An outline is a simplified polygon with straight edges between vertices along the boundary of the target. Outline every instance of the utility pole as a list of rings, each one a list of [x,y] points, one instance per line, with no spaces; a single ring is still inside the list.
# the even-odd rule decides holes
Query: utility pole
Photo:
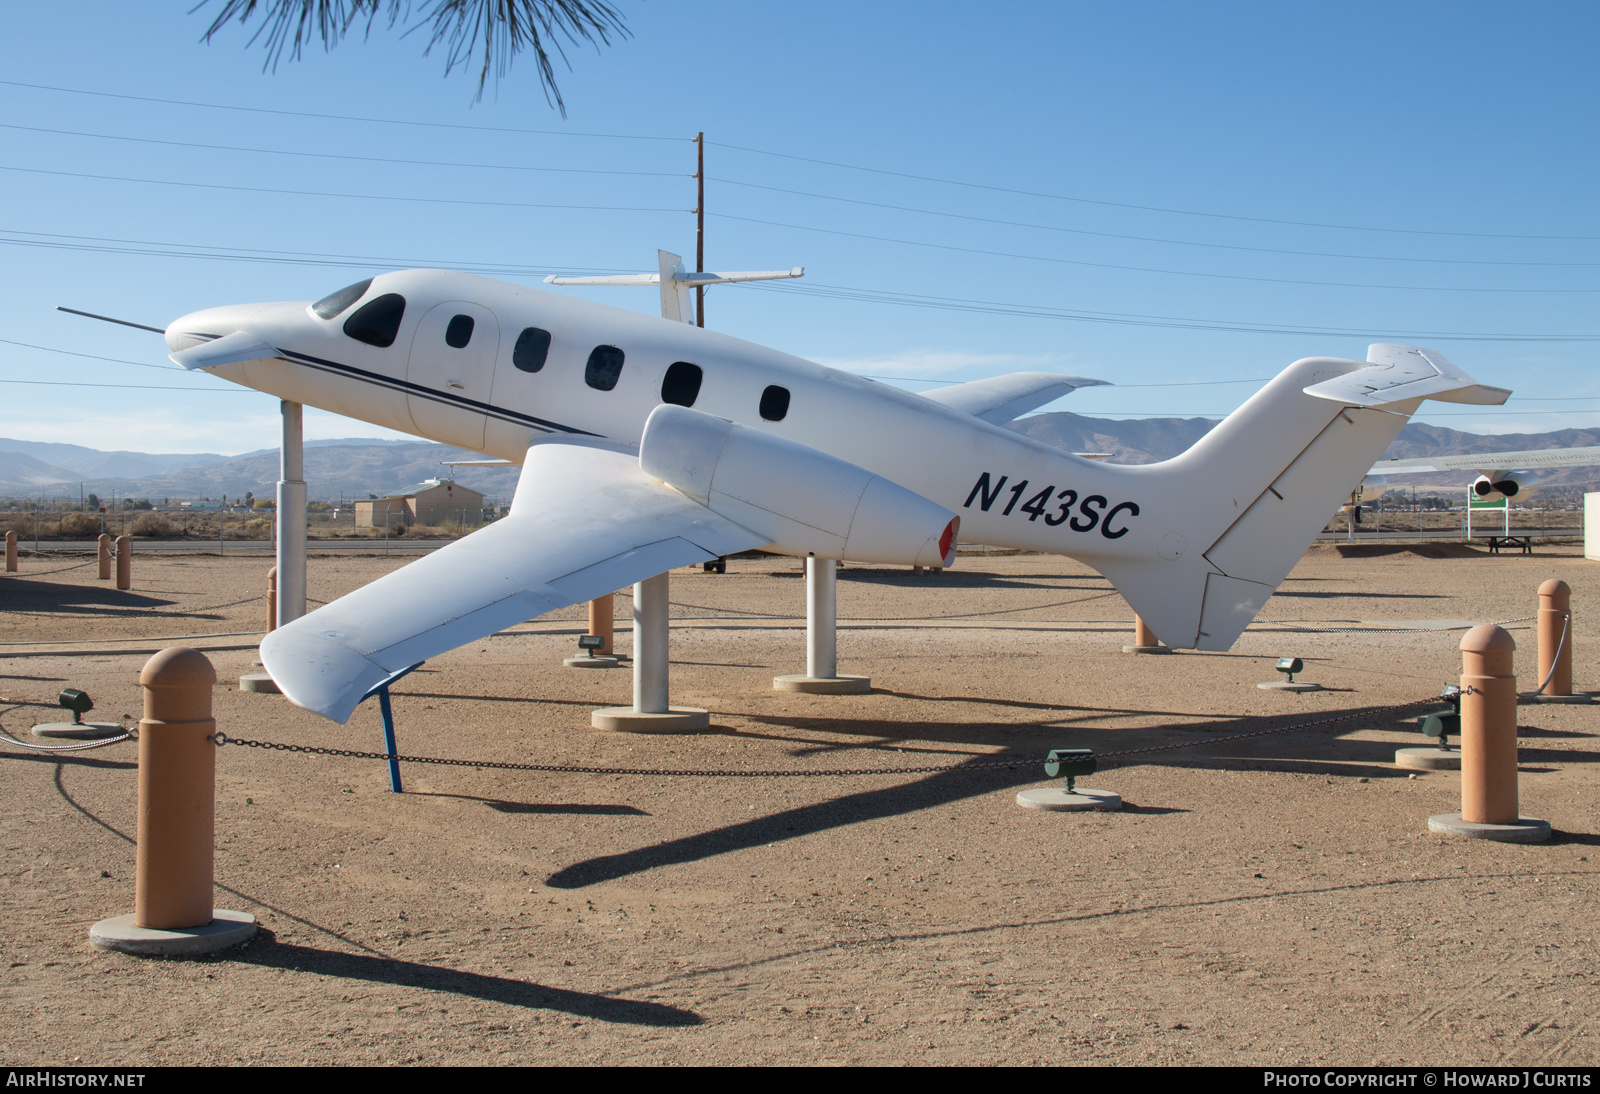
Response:
[[[702,130],[693,141],[697,144],[697,170],[694,177],[697,181],[697,205],[695,211],[697,217],[696,234],[696,272],[702,272],[706,269],[704,258],[704,219],[705,215],[704,182],[704,135]],[[696,299],[695,320],[697,327],[704,328],[704,306],[705,286],[700,284],[695,286]]]

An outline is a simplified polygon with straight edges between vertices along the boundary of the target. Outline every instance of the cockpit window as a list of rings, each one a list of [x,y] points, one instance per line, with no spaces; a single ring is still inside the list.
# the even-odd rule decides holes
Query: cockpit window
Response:
[[[625,356],[624,351],[617,347],[606,345],[596,347],[590,354],[586,365],[585,380],[588,386],[598,390],[609,391],[615,387],[623,367]]]
[[[789,409],[791,392],[786,388],[775,384],[765,388],[759,401],[759,413],[762,418],[769,421],[780,421],[784,419]]]
[[[516,341],[512,357],[514,366],[519,370],[530,373],[536,373],[544,367],[551,341],[551,334],[546,330],[535,327],[524,328]]]
[[[373,279],[369,278],[341,289],[323,298],[312,305],[313,312],[322,319],[329,320],[334,318],[362,297],[371,285]]]
[[[447,327],[445,335],[446,344],[452,348],[464,348],[469,344],[475,324],[474,317],[464,314],[457,314],[452,318]]]
[[[352,314],[343,325],[344,333],[355,340],[378,347],[389,347],[395,342],[404,314],[406,302],[402,294],[388,293],[377,297],[364,305]]]
[[[666,370],[661,389],[661,398],[664,403],[692,407],[697,399],[703,379],[703,371],[699,366],[689,362],[679,361],[674,363]]]

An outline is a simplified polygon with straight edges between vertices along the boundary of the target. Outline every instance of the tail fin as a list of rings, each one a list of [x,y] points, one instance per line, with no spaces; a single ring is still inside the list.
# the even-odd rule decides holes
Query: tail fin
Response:
[[[1402,346],[1373,346],[1368,362],[1331,358],[1308,358],[1295,362],[1185,453],[1140,472],[1174,476],[1187,482],[1192,497],[1207,498],[1207,508],[1189,512],[1185,526],[1166,533],[1158,558],[1097,559],[1097,564],[1156,634],[1169,645],[1219,651],[1231,646],[1304,553],[1331,514],[1379,458],[1422,401],[1430,397],[1463,401],[1483,388],[1431,350],[1419,353],[1446,366],[1433,370],[1450,382],[1432,381],[1425,392],[1402,382],[1388,401],[1374,389]]]

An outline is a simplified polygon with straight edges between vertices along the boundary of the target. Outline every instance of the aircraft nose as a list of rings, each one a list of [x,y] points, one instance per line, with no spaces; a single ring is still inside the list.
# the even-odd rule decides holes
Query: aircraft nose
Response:
[[[164,337],[170,351],[177,352],[249,327],[250,320],[271,304],[228,305],[198,310],[173,320],[165,330]]]

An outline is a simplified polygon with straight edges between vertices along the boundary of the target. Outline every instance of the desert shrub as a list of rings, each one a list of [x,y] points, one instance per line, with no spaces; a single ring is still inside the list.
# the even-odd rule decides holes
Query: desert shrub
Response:
[[[169,537],[179,534],[179,531],[166,516],[144,511],[134,518],[131,527],[132,535],[148,537]]]
[[[101,517],[97,514],[76,512],[65,514],[56,527],[56,534],[69,537],[98,536],[101,531]]]

